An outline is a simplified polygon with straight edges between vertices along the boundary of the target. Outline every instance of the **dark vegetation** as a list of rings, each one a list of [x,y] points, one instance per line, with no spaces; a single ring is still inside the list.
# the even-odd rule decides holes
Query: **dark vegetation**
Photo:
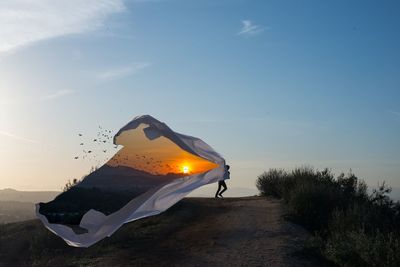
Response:
[[[108,215],[117,211],[138,195],[144,192],[140,191],[136,192],[131,190],[129,191],[107,191],[96,188],[84,188],[76,186],[72,186],[66,191],[57,196],[53,201],[46,203],[40,203],[40,213],[46,216],[50,223],[59,223],[73,225],[79,225],[83,215],[91,209],[96,210]]]
[[[63,192],[66,192],[67,191],[78,184],[79,184],[80,181],[78,179],[74,178],[71,182],[71,180],[68,180],[68,181],[63,188]]]
[[[304,226],[315,235],[309,243],[308,252],[322,256],[340,266],[400,266],[400,202],[395,202],[388,196],[391,189],[384,183],[369,193],[367,185],[353,174],[341,174],[335,178],[333,174],[327,169],[319,171],[309,167],[302,167],[289,172],[277,169],[271,169],[259,176],[256,184],[262,195],[271,196],[282,199],[287,205],[290,219]]]
[[[63,192],[52,201],[47,203],[40,203],[40,213],[46,216],[50,223],[57,223],[69,225],[79,225],[84,214],[93,209],[101,212],[106,215],[112,214],[125,206],[128,202],[152,188],[166,181],[182,177],[182,174],[153,175],[143,171],[127,167],[112,167],[105,165],[99,168],[92,167],[90,173],[79,179],[68,180],[63,189]]]

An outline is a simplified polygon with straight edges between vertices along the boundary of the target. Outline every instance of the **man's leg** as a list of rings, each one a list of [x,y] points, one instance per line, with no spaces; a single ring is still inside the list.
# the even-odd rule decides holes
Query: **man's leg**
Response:
[[[222,193],[226,191],[227,189],[227,187],[225,181],[221,181],[223,182],[221,184],[223,188],[221,192],[220,190],[219,196],[223,197],[222,196]]]
[[[218,189],[215,195],[215,198],[218,198],[219,193],[221,189],[221,184],[222,183],[218,182]]]

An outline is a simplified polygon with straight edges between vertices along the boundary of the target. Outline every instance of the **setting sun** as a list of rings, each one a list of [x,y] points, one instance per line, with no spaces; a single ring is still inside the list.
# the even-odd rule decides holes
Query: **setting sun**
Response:
[[[189,173],[189,167],[188,166],[184,166],[183,169],[183,173]]]
[[[178,174],[195,174],[205,172],[218,167],[218,165],[214,163],[183,150],[167,138],[162,136],[154,140],[150,140],[144,135],[144,130],[147,126],[145,124],[141,124],[134,130],[129,130],[122,133],[116,140],[117,144],[124,146],[106,163],[109,165],[114,167],[119,166],[124,166],[144,171],[153,174],[161,175]]]

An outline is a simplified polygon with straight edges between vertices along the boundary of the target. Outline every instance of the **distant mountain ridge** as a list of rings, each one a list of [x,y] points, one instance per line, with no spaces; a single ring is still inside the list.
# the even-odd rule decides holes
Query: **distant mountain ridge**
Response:
[[[116,166],[104,165],[91,173],[78,183],[59,195],[52,201],[45,203],[40,203],[40,207],[39,212],[47,217],[49,222],[67,225],[79,225],[81,220],[85,213],[92,209],[101,212],[106,215],[112,214],[123,207],[131,200],[147,191],[172,181],[186,175],[180,174],[154,175],[144,171],[124,166]]]
[[[35,218],[35,203],[44,202],[48,202],[54,199],[60,192],[54,191],[41,191],[37,192],[25,191],[20,191],[13,189],[8,188],[0,190],[0,224],[27,220]]]
[[[0,189],[0,201],[10,201],[27,202],[32,203],[47,202],[55,198],[61,192],[57,191],[19,191],[14,189],[8,188],[6,189]]]
[[[106,189],[109,191],[116,191],[143,188],[147,189],[173,180],[184,176],[186,175],[181,174],[155,175],[150,173],[140,170],[129,167],[123,166],[119,166],[115,167],[107,165],[103,165],[103,166],[90,174],[83,179],[77,186],[84,188],[94,188]]]
[[[398,187],[394,187],[393,186],[392,191],[390,194],[391,198],[396,201],[400,201],[400,188]]]

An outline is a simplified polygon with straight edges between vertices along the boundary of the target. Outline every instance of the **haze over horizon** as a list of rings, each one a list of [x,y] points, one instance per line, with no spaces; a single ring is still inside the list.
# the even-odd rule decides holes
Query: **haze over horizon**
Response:
[[[148,114],[166,123],[175,131],[201,138],[223,155],[231,166],[230,187],[253,188],[258,175],[270,168],[292,168],[304,165],[331,169],[336,173],[352,171],[372,186],[384,180],[391,186],[400,188],[400,74],[399,2],[351,1],[320,2],[315,1],[211,0],[90,0],[86,1],[4,0],[0,5],[0,72],[0,188],[14,188],[20,190],[59,190],[69,179],[80,178],[98,163],[90,160],[75,160],[74,156],[80,151],[78,132],[89,140],[95,138],[99,125],[111,130],[113,135],[136,115]],[[112,154],[102,157],[104,163]]]

